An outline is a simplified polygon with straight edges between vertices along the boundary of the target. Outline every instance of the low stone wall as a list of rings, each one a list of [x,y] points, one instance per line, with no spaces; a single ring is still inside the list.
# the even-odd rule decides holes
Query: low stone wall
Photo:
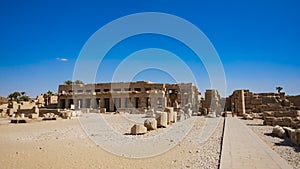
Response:
[[[300,128],[300,110],[293,110],[289,111],[266,111],[263,113],[264,125],[269,125],[274,126],[278,125],[284,127]]]
[[[293,105],[300,108],[300,95],[296,95],[298,96],[287,96],[287,98],[292,104],[293,102]]]
[[[39,109],[39,116],[42,117],[43,117],[43,115],[48,113],[52,113],[56,115],[60,115],[60,113],[59,109]]]

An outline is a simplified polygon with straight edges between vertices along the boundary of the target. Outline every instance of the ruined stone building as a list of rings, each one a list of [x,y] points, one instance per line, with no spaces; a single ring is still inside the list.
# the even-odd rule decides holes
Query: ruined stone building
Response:
[[[261,113],[265,111],[284,111],[296,108],[292,102],[287,98],[290,98],[284,95],[286,94],[282,92],[280,93],[255,93],[251,92],[248,90],[235,90],[232,95],[227,99],[225,109],[230,110],[238,115],[242,115],[246,113]],[[298,97],[292,97],[295,101]]]
[[[154,108],[157,110],[163,110],[166,106],[170,107],[183,106],[189,103],[194,107],[198,106],[200,102],[200,94],[196,86],[192,83],[170,84],[155,83],[144,81],[139,81],[135,82],[125,82],[107,83],[87,84],[59,85],[58,94],[58,108],[63,109],[67,109],[72,108],[76,109],[85,108],[106,108],[106,111],[114,111],[118,110],[120,111],[134,108],[140,111],[147,108]]]
[[[58,100],[58,96],[57,94],[49,95],[42,94],[38,96],[37,96],[35,100],[36,100],[36,103],[39,108],[41,107],[52,108],[57,108]]]
[[[220,114],[223,110],[224,106],[222,102],[222,100],[218,91],[214,89],[207,89],[205,93],[205,98],[206,99],[202,100],[202,108],[205,108],[205,112],[207,112],[203,114],[207,114],[206,113],[214,112],[218,114]]]

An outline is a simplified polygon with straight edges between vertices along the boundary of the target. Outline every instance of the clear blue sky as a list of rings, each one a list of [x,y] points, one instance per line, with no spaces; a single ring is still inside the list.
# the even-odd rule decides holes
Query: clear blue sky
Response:
[[[26,1],[2,0],[0,4],[0,71],[1,75],[0,86],[0,96],[6,96],[13,91],[26,91],[29,96],[34,97],[49,90],[57,92],[58,85],[69,79],[72,79],[73,68],[77,57],[82,47],[91,35],[104,25],[117,18],[130,14],[140,12],[162,12],[176,15],[189,21],[201,29],[214,45],[219,55],[225,70],[227,81],[228,94],[237,89],[249,89],[255,92],[274,92],[276,86],[282,86],[287,94],[291,95],[300,94],[300,1],[265,0],[208,1],[192,0],[188,1],[178,0],[130,0],[88,1],[58,1],[54,0],[48,1],[30,0]],[[109,81],[110,71],[131,52],[145,48],[154,47],[169,50],[181,56],[184,61],[192,68],[196,69],[199,88],[203,93],[209,87],[209,83],[206,72],[201,63],[195,63],[191,52],[178,42],[169,38],[155,35],[141,35],[124,40],[119,44],[105,57],[104,65],[98,69],[103,69],[105,73],[97,75],[97,81]],[[173,79],[166,74],[155,70],[150,70],[137,75],[136,80],[150,80],[160,82],[173,82]]]

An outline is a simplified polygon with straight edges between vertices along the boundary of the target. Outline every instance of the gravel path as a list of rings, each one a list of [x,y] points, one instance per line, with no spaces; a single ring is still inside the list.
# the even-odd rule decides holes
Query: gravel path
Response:
[[[185,167],[190,168],[213,169],[217,169],[219,164],[220,153],[221,147],[222,133],[224,122],[223,118],[221,118],[219,122],[214,130],[212,135],[208,138],[206,142],[204,143],[198,140],[198,142],[194,142],[196,141],[191,139],[193,139],[193,137],[187,137],[186,142],[192,142],[194,146],[195,144],[195,148],[191,153],[191,157],[190,159],[185,166]],[[197,130],[192,130],[189,136],[196,134]]]
[[[108,133],[109,129],[102,126],[100,127],[106,131],[105,137],[100,137],[96,139],[111,139],[115,142],[108,142],[104,140],[100,141],[103,143],[107,142],[111,144],[114,143],[114,146],[108,145],[106,146],[117,148],[109,150],[117,154],[122,152],[123,155],[131,158],[144,157],[150,153],[154,154],[158,153],[167,147],[171,148],[175,146],[175,150],[179,153],[177,157],[170,161],[171,163],[171,168],[192,168],[217,169],[219,164],[220,153],[223,125],[223,118],[213,118],[195,117],[195,116],[191,118],[171,125],[170,127],[153,131],[144,135],[137,136],[127,135],[123,137],[118,137],[111,132]],[[104,116],[106,120],[113,124],[118,121],[118,125],[114,127],[115,131],[128,132],[132,124],[128,123],[128,118],[135,122],[134,123],[145,120],[137,115],[126,115],[131,116],[126,119],[120,118],[121,116],[115,115],[117,116]],[[180,132],[186,132],[190,127],[191,129],[184,138],[183,141],[175,135],[183,136]],[[118,145],[124,145],[125,142],[128,147],[131,147],[133,143],[135,148],[126,149],[125,147],[121,147]],[[87,126],[93,133],[96,132],[95,128],[91,126]],[[99,124],[97,120],[97,129]],[[158,139],[151,139],[156,137]],[[96,119],[94,116],[92,119]],[[90,122],[85,124],[91,124]]]
[[[256,120],[242,120],[245,124],[253,130],[260,138],[276,152],[292,166],[296,169],[300,169],[300,147],[295,146],[291,145],[290,141],[287,139],[282,139],[277,137],[273,137],[271,133],[272,133],[273,126],[266,126],[262,125],[263,121],[259,119],[254,119]]]

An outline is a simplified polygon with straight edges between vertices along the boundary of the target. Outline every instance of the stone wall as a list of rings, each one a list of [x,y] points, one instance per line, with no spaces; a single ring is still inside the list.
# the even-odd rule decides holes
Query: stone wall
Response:
[[[237,90],[235,91],[234,91],[232,95],[231,94],[230,99],[232,101],[230,101],[232,105],[231,106],[231,110],[233,114],[236,114],[240,116],[244,115],[246,113],[246,100],[248,104],[247,105],[249,105],[249,100],[247,96],[248,96],[248,91],[242,90]],[[247,98],[247,100],[244,99]]]
[[[274,126],[278,125],[284,127],[300,128],[300,110],[293,110],[289,111],[266,111],[263,113],[264,125],[270,125]]]
[[[251,92],[248,90],[237,90],[233,92],[233,93],[226,102],[225,110],[230,110],[234,113],[241,115],[245,113],[249,114],[256,113],[261,113],[265,111],[287,111],[296,109],[288,98],[291,98],[285,96],[285,93],[255,93]],[[297,102],[298,97],[292,97],[294,98],[294,102]]]
[[[40,108],[39,111],[39,116],[42,117],[43,117],[43,115],[48,113],[52,113],[56,115],[60,115],[60,111],[58,109],[54,109]]]
[[[286,96],[286,97],[294,106],[298,107],[299,110],[300,108],[300,95],[296,95],[298,96]]]
[[[217,114],[219,114],[223,111],[222,104],[224,101],[222,102],[218,91],[216,90],[215,90],[209,89],[211,90],[206,90],[205,94],[205,98],[202,102],[202,108],[206,109],[207,113],[213,112]]]
[[[5,104],[8,102],[8,99],[5,98],[0,96],[0,105]]]

